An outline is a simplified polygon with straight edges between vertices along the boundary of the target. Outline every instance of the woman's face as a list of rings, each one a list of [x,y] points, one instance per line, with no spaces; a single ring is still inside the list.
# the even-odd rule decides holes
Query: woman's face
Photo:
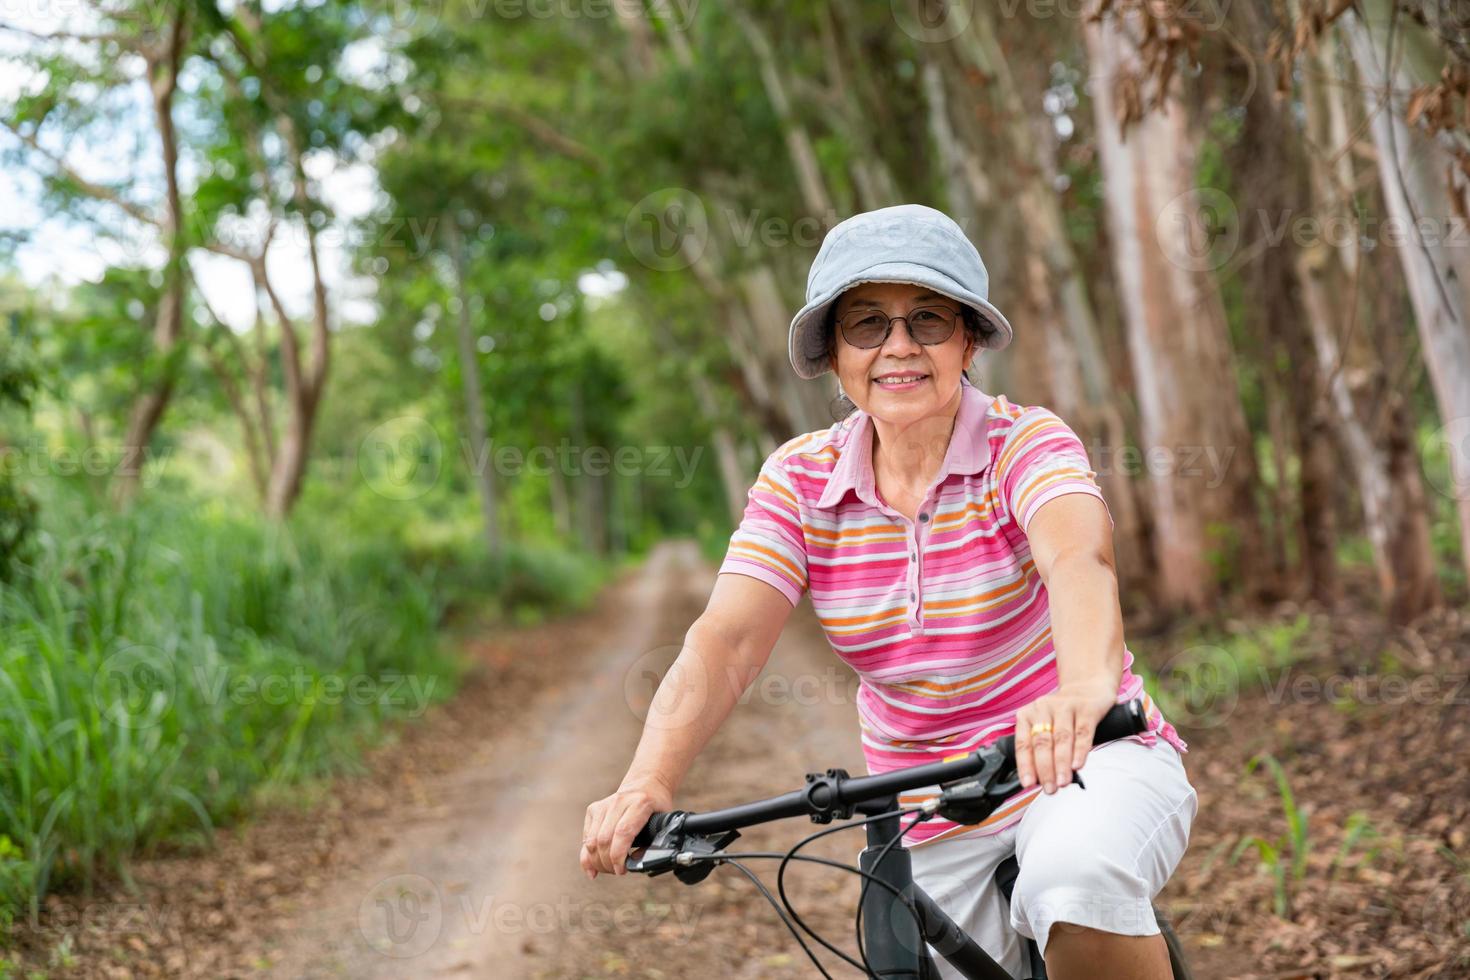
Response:
[[[833,342],[833,367],[848,398],[859,408],[887,422],[904,425],[940,412],[954,395],[975,353],[960,317],[948,340],[928,346],[917,343],[909,333],[907,318],[894,322],[886,340],[877,348],[865,349],[852,346],[844,339],[841,329],[836,327]],[[917,306],[944,306],[960,316],[962,303],[912,283],[860,283],[841,293],[834,307],[834,324],[852,310],[869,309],[904,318]],[[895,383],[895,379],[917,379]]]

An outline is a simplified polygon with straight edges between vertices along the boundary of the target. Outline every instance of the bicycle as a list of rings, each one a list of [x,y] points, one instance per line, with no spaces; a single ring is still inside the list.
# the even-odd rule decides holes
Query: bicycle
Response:
[[[936,814],[962,824],[979,824],[1021,788],[1016,768],[1013,736],[1006,736],[961,758],[855,778],[840,768],[806,774],[807,786],[775,797],[700,814],[680,810],[653,814],[634,839],[626,870],[656,876],[671,871],[686,885],[698,884],[720,864],[729,864],[747,876],[772,906],[822,976],[831,977],[797,927],[834,954],[874,979],[933,980],[938,977],[930,946],[969,980],[1012,980],[1009,974],[949,917],[913,880],[911,857],[901,837],[917,823]],[[794,860],[840,868],[862,876],[855,931],[860,960],[847,955],[807,926],[786,896],[784,874]],[[786,852],[730,852],[725,849],[739,837],[741,828],[807,814],[818,825],[851,819],[855,812],[865,819],[809,834]],[[867,845],[859,855],[859,867],[797,852],[821,836],[866,825]],[[1147,730],[1141,699],[1115,705],[1096,727],[1094,746]],[[1175,980],[1192,980],[1177,937],[1156,907]],[[777,880],[780,903],[742,860],[780,859]],[[997,883],[1008,903],[1019,868],[1014,854],[997,868]],[[898,807],[898,794],[937,784],[942,792],[918,806]],[[1046,979],[1045,966],[1034,939],[1023,943],[1032,980]],[[908,915],[890,915],[895,899]],[[901,826],[902,816],[916,815],[907,827]],[[1073,780],[1085,790],[1081,773],[1074,773]]]

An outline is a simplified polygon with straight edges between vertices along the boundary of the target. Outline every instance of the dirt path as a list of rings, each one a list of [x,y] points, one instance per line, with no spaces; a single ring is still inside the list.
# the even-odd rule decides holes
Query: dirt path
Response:
[[[537,701],[533,723],[490,733],[465,749],[461,766],[424,785],[420,799],[399,808],[394,826],[337,877],[269,956],[272,975],[291,978],[437,976],[493,977],[567,976],[588,968],[601,972],[611,948],[640,933],[658,938],[645,946],[649,962],[668,962],[661,945],[689,946],[710,907],[728,899],[717,886],[709,894],[669,882],[630,877],[588,882],[576,861],[586,803],[614,788],[635,747],[654,682],[677,654],[679,641],[709,595],[713,575],[688,542],[659,548],[635,579],[621,587],[612,627],[579,668]],[[841,765],[861,769],[850,689],[809,613],[795,622],[734,720],[704,756],[686,788],[691,801],[702,795],[727,801],[791,788],[808,768]],[[769,950],[781,962],[787,945],[772,931]],[[768,915],[743,894],[741,916]],[[835,920],[844,938],[845,915]]]
[[[40,928],[20,927],[9,960],[52,978],[145,976],[326,978],[803,977],[816,975],[771,908],[734,868],[721,868],[694,888],[667,876],[584,879],[576,857],[586,804],[614,789],[631,756],[653,688],[709,594],[715,572],[688,542],[670,542],[603,594],[595,608],[569,620],[494,634],[470,645],[481,666],[458,695],[367,758],[367,773],[220,835],[214,850],[140,860],[132,868],[137,890],[109,887],[89,898],[51,896]],[[1455,612],[1407,631],[1389,631],[1363,613],[1318,617],[1294,648],[1289,687],[1241,685],[1228,718],[1183,731],[1192,746],[1186,763],[1202,801],[1189,852],[1157,904],[1173,917],[1200,978],[1470,977],[1470,870],[1464,829],[1470,814],[1470,775],[1459,762],[1470,750],[1464,664],[1470,663],[1470,618]],[[764,672],[699,759],[679,795],[680,807],[705,809],[793,789],[805,772],[840,766],[861,773],[852,673],[834,657],[807,604],[796,610]],[[1251,858],[1228,859],[1253,834],[1287,847],[1283,804],[1266,773],[1245,774],[1246,761],[1263,750],[1279,758],[1309,827],[1311,852],[1289,884],[1290,910],[1277,916],[1271,876]],[[850,953],[857,884],[841,872],[807,865],[794,867],[787,886],[804,919]],[[1414,683],[1433,677],[1437,700],[1323,699],[1298,681],[1335,674]],[[750,851],[784,850],[815,827],[787,822],[749,832],[735,847]],[[861,832],[847,831],[819,841],[808,853],[851,862],[862,845]],[[1150,639],[1149,662],[1165,662],[1181,638]],[[774,862],[751,863],[774,890]],[[855,975],[824,955],[835,975]]]

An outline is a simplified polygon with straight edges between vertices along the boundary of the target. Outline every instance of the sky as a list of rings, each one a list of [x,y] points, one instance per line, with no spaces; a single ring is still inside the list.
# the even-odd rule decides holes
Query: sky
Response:
[[[165,253],[156,233],[113,208],[100,209],[110,226],[121,231],[124,243],[97,233],[94,225],[50,212],[36,170],[48,165],[33,153],[28,155],[30,167],[0,166],[0,232],[24,231],[29,239],[8,259],[0,259],[0,272],[11,272],[36,289],[57,290],[85,281],[98,281],[109,266],[130,260],[161,267]],[[350,269],[353,242],[347,229],[370,214],[381,195],[372,166],[319,153],[306,159],[305,168],[340,221],[318,232],[318,248],[337,317],[342,323],[369,322],[376,314],[373,280]],[[117,124],[99,137],[103,145],[76,138],[63,144],[52,131],[43,145],[83,176],[100,183],[130,182],[139,201],[160,199],[161,177],[146,84],[136,81],[115,107]],[[253,326],[255,306],[249,269],[236,259],[195,249],[189,259],[202,293],[216,314],[234,330],[243,331]],[[266,262],[270,279],[292,317],[310,315],[313,283],[304,229],[279,228]],[[89,29],[87,7],[71,0],[29,0],[0,4],[0,23],[41,31]],[[40,81],[13,54],[38,42],[0,29],[0,109]],[[340,67],[347,75],[382,70],[386,58],[381,46],[370,40],[350,46]],[[617,292],[623,279],[619,273],[589,270],[577,282],[583,293],[596,297]],[[240,220],[239,233],[258,240],[265,222]],[[13,134],[0,128],[0,150],[9,151],[21,145]],[[187,187],[195,175],[191,160],[181,160],[181,182]],[[180,85],[190,84],[187,71]]]

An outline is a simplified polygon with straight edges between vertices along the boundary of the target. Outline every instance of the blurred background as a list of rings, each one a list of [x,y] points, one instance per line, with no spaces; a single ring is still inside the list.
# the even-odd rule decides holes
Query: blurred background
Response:
[[[1035,0],[840,4],[826,0],[0,0],[0,950],[0,976],[312,974],[271,938],[345,878],[330,841],[364,810],[389,823],[423,801],[401,779],[451,779],[474,747],[502,758],[506,731],[556,731],[587,721],[577,686],[605,679],[622,726],[580,781],[557,774],[576,834],[586,802],[614,788],[637,738],[639,684],[654,683],[699,609],[761,461],[782,442],[835,420],[836,385],[798,380],[786,359],[787,328],[825,230],[856,212],[912,201],[944,209],[978,245],[1016,342],[976,361],[980,388],[1055,410],[1083,437],[1115,520],[1119,575],[1137,666],[1199,757],[1188,759],[1205,808],[1169,905],[1193,952],[1228,976],[1465,976],[1470,969],[1470,785],[1452,762],[1470,747],[1466,587],[1470,556],[1470,7],[1457,0]],[[536,975],[673,975],[656,931],[563,926],[511,947]],[[803,974],[752,892],[733,887],[701,927],[771,954],[742,975]],[[751,708],[798,726],[748,737],[818,738],[813,713],[766,690]],[[809,651],[772,662],[788,681],[832,667],[813,623],[797,624]],[[841,740],[814,767],[855,748],[850,692],[835,685]],[[378,958],[382,975],[423,975],[425,959]],[[690,975],[708,969],[706,939],[681,944]],[[768,767],[751,775],[746,796],[779,792]],[[617,881],[630,908],[644,908],[639,883]],[[353,914],[375,884],[338,896]]]

